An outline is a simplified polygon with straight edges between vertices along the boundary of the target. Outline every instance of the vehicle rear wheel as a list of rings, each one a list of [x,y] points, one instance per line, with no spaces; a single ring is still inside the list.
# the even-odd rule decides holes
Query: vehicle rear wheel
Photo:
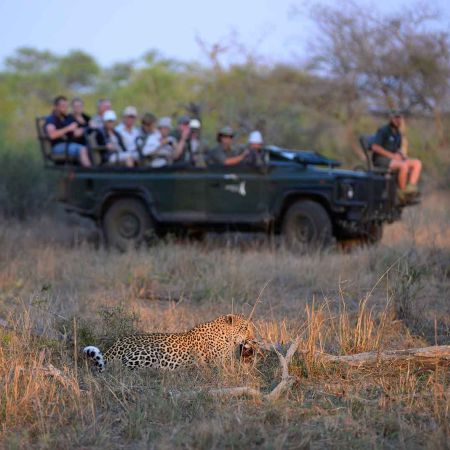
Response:
[[[309,200],[300,200],[290,206],[284,218],[282,226],[282,234],[287,247],[294,250],[304,250],[313,248],[320,249],[330,244],[332,240],[332,226],[330,218],[323,206],[316,202]]]
[[[121,251],[125,251],[131,248],[136,248],[150,238],[154,232],[153,222],[149,213],[145,206],[141,201],[131,198],[124,198],[116,201],[109,207],[103,217],[103,231],[105,239],[107,245],[118,249]]]

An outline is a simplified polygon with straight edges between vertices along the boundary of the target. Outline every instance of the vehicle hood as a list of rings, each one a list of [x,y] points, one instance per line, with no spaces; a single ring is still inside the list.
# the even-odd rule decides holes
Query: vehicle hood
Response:
[[[285,149],[280,147],[274,146],[267,146],[264,150],[269,153],[271,159],[283,161],[288,161],[300,164],[304,164],[319,165],[331,167],[336,167],[342,165],[339,161],[328,158],[314,151],[306,150],[295,150]]]

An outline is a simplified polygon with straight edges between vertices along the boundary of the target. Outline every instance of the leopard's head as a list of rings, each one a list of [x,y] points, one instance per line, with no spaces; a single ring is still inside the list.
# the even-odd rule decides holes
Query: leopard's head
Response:
[[[225,325],[235,344],[241,344],[247,341],[254,339],[255,333],[254,326],[252,322],[242,315],[236,314],[228,314],[220,318],[222,323]]]

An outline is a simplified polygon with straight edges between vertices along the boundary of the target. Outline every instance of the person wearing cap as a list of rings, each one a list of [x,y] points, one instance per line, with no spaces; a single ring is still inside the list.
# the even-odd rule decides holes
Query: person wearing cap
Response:
[[[206,167],[206,156],[208,149],[207,145],[205,143],[201,138],[201,122],[197,119],[190,119],[189,125],[190,133],[189,138],[187,142],[186,154],[189,158],[189,162],[196,167]]]
[[[404,126],[404,122],[403,115],[401,111],[394,110],[390,112],[389,123],[378,129],[371,147],[373,152],[373,162],[374,166],[389,169],[398,173],[398,178],[399,196],[401,200],[410,195],[414,195],[418,194],[418,182],[421,174],[422,164],[420,160],[408,158],[405,153],[404,144],[402,149],[402,130]]]
[[[99,129],[103,127],[103,114],[107,111],[111,109],[111,101],[108,99],[104,98],[97,100],[97,113],[90,119],[89,123],[89,127],[92,129]]]
[[[135,125],[137,118],[137,109],[133,106],[127,106],[123,112],[122,118],[122,123],[116,126],[116,130],[121,136],[130,158],[134,159],[135,161],[139,159],[139,154],[137,148],[136,140],[140,134],[139,129]]]
[[[233,145],[234,133],[232,127],[226,126],[219,131],[217,135],[217,139],[218,145],[211,150],[208,155],[208,164],[234,165],[238,164],[248,155],[248,149],[241,154]]]
[[[95,140],[98,147],[104,149],[102,157],[103,163],[107,163],[124,164],[128,167],[133,167],[134,163],[133,159],[129,156],[121,136],[114,128],[117,120],[116,113],[112,110],[106,110],[103,115],[103,126],[95,130]]]
[[[260,131],[254,130],[249,134],[248,141],[248,152],[242,163],[253,166],[257,167],[261,167],[265,165],[264,155],[262,150],[264,143],[262,135]]]

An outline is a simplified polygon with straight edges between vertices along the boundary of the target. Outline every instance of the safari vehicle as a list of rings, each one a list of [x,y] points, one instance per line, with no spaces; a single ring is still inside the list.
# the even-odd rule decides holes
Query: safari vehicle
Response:
[[[298,249],[308,246],[325,246],[336,240],[355,238],[374,243],[381,238],[383,224],[400,218],[401,209],[396,202],[396,181],[390,173],[369,170],[357,171],[338,169],[339,163],[311,151],[292,151],[273,146],[264,147],[266,163],[262,168],[245,165],[194,167],[186,162],[160,168],[143,167],[129,168],[107,165],[84,168],[75,165],[69,161],[54,161],[49,150],[49,142],[41,133],[40,140],[46,166],[61,172],[59,199],[66,209],[94,219],[102,231],[107,244],[122,249],[139,244],[152,236],[161,236],[168,232],[239,231],[262,231],[281,235],[287,247]]]

